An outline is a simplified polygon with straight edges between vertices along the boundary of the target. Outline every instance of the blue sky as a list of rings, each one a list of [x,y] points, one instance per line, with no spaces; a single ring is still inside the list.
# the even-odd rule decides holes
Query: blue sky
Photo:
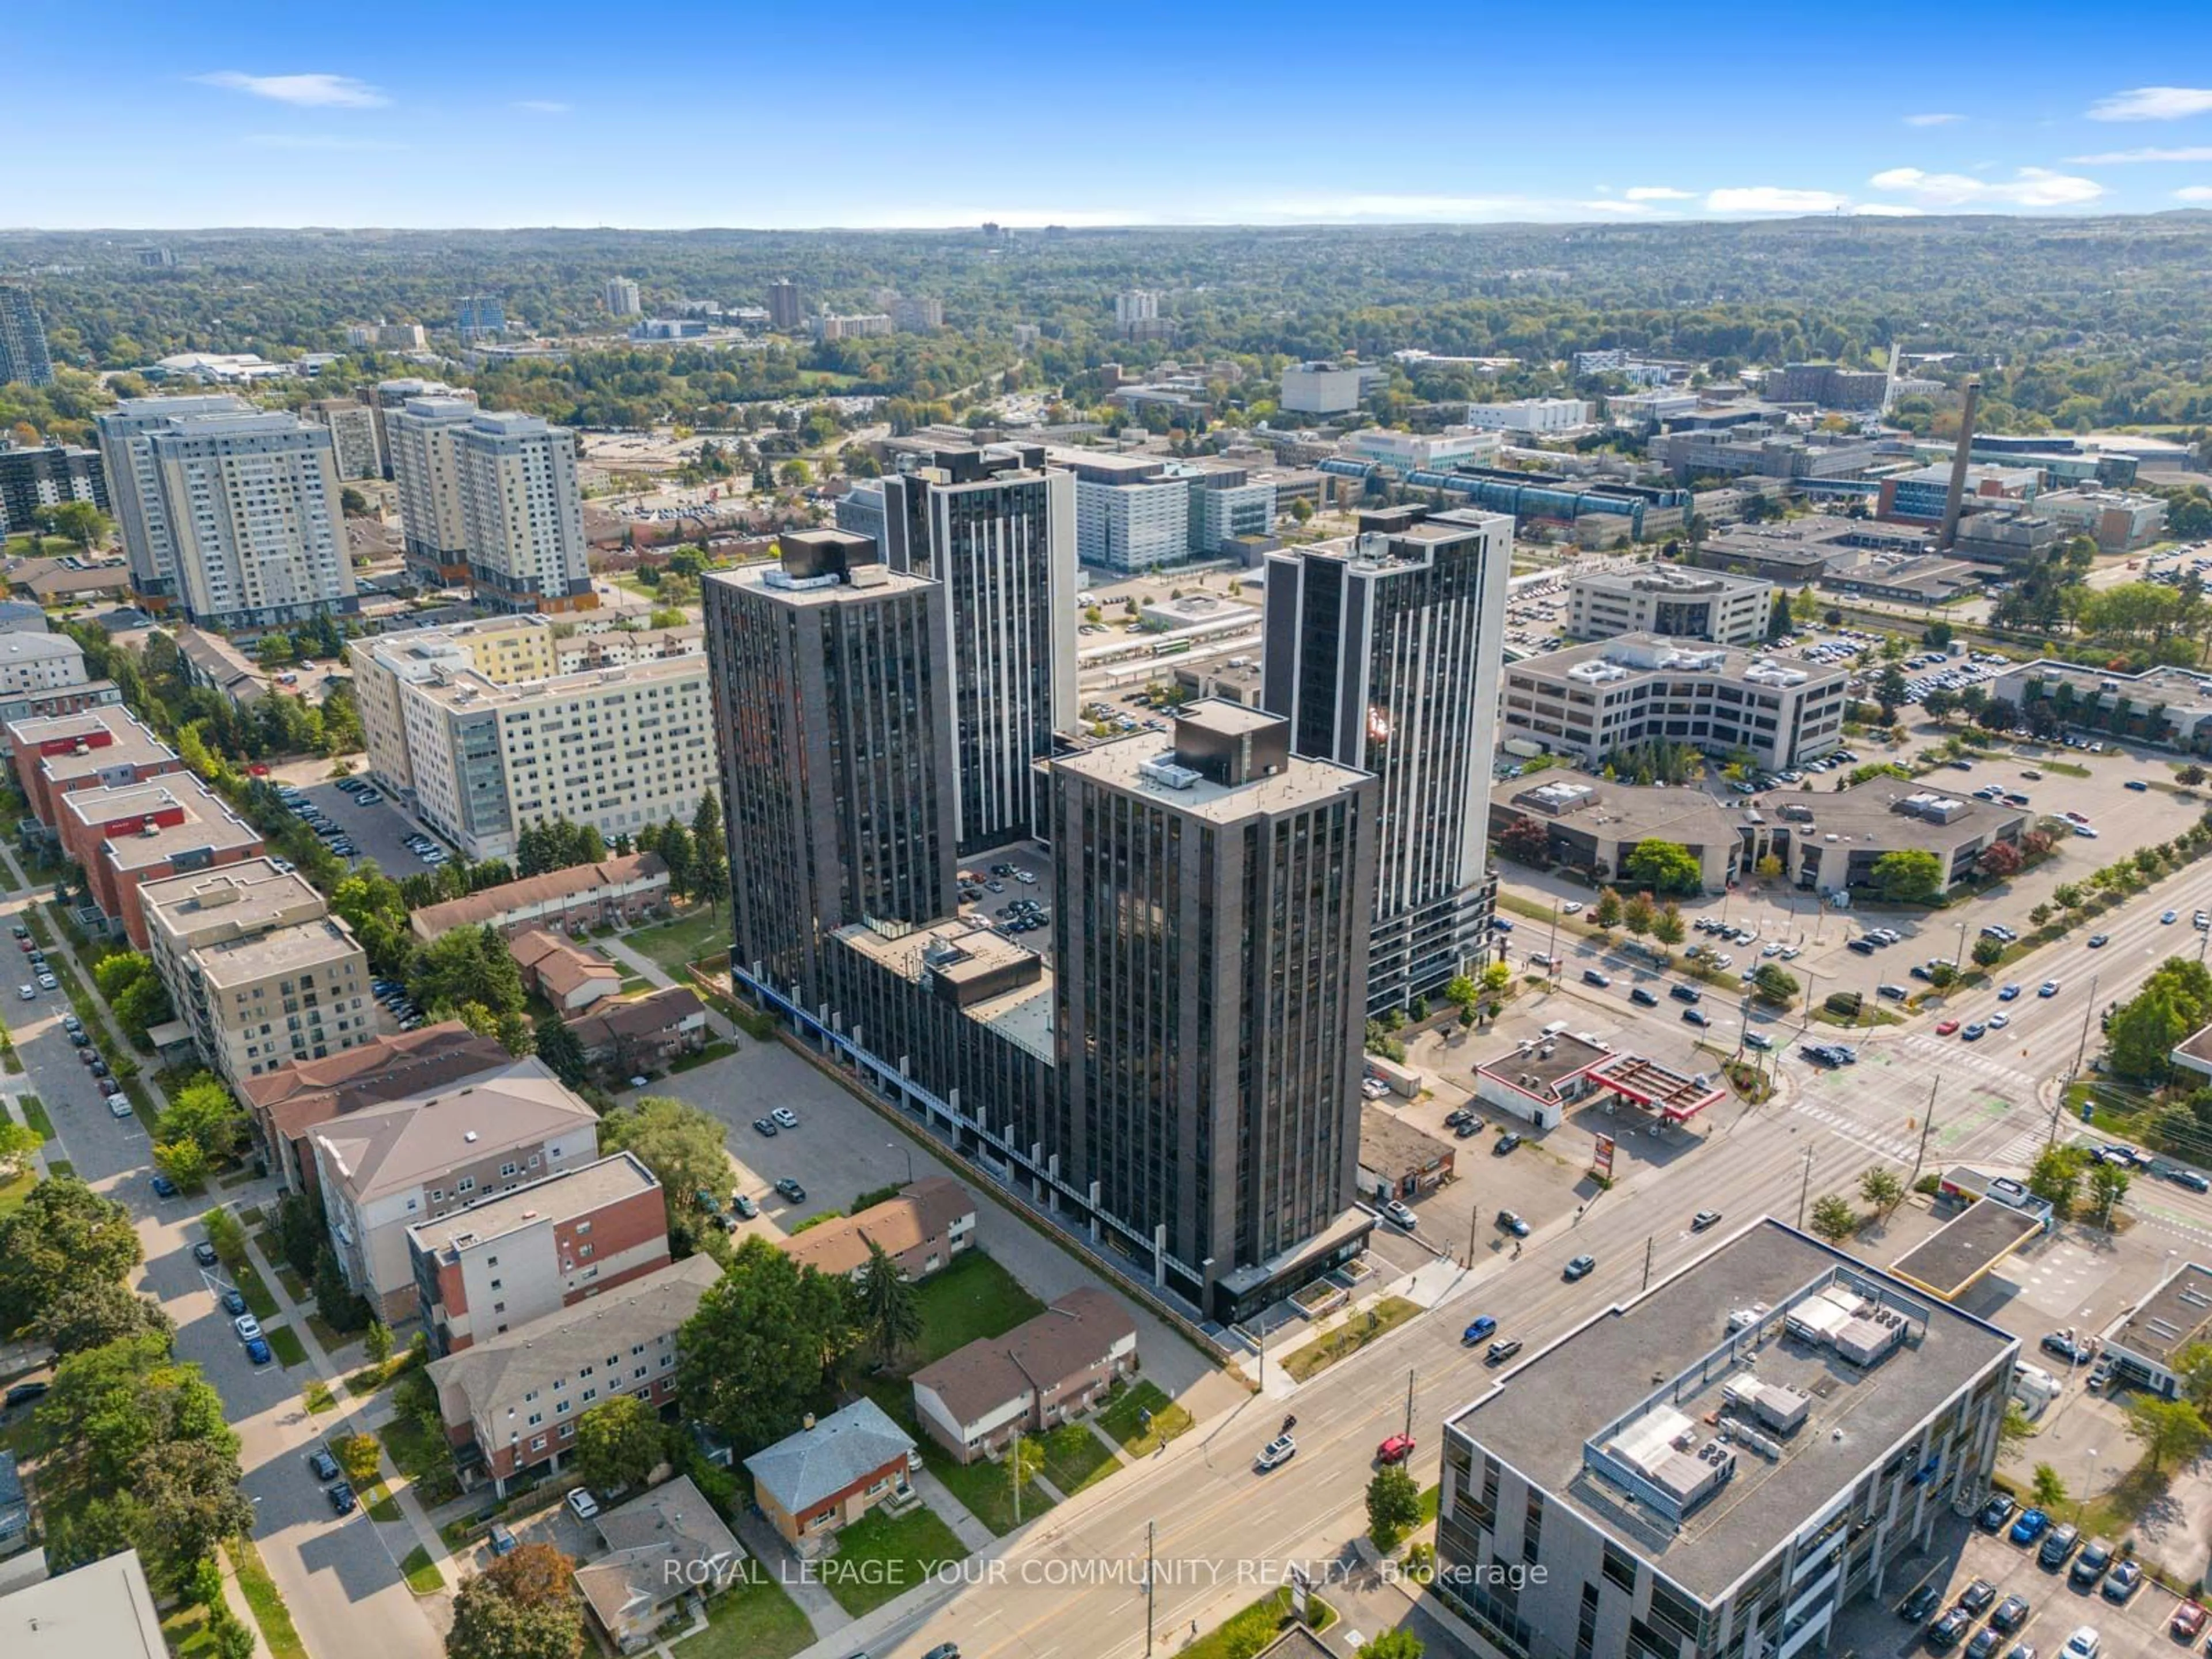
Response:
[[[2212,204],[2212,6],[2197,0],[2133,0],[2115,17],[2040,0],[1791,8],[1731,0],[1467,6],[1373,13],[1347,4],[1059,3],[941,8],[847,4],[389,3],[374,8],[123,0],[99,7],[13,0],[0,141],[13,158],[0,222],[52,228],[252,225],[767,227],[1537,220],[1627,222],[1812,212],[2146,212]]]

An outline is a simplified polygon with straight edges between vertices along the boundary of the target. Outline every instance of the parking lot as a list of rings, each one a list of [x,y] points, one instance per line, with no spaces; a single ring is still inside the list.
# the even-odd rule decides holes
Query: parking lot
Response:
[[[1040,848],[1026,844],[977,855],[962,866],[961,915],[991,923],[1027,949],[1049,958],[1049,923],[1054,896],[1053,866],[1048,855]]]
[[[362,805],[351,793],[339,788],[337,781],[327,780],[298,787],[307,801],[345,832],[356,848],[356,860],[374,866],[393,879],[432,868],[404,844],[407,835],[426,833],[443,847],[445,843],[400,809],[388,794],[374,805]]]

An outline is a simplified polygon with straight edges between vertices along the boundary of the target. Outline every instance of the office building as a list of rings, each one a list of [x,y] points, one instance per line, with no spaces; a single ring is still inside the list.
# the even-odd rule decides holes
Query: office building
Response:
[[[144,883],[137,893],[147,950],[203,1062],[233,1084],[368,1045],[381,1032],[380,1008],[371,994],[366,955],[343,921],[330,915],[321,895],[301,876],[259,857],[216,870],[193,870]]]
[[[1894,1601],[1918,1578],[1941,1531],[1987,1496],[2019,1343],[2012,1335],[1767,1218],[1488,1380],[1475,1401],[1445,1422],[1434,1592],[1472,1625],[1487,1649],[1513,1659],[1788,1659],[1828,1650],[1843,1610],[1862,1595]]]
[[[1656,426],[1692,413],[1699,407],[1698,395],[1692,392],[1655,389],[1641,392],[1610,394],[1605,400],[1607,416],[1614,425],[1623,427]]]
[[[814,319],[816,337],[824,343],[842,339],[887,336],[894,331],[892,319],[889,314],[882,313],[845,314],[823,313]]]
[[[356,398],[313,400],[301,410],[307,420],[331,431],[334,463],[340,480],[381,479],[386,474],[374,411]]]
[[[422,325],[412,323],[393,324],[380,319],[371,324],[347,325],[345,331],[348,347],[358,349],[395,351],[422,350],[427,345],[426,333]]]
[[[1686,570],[1656,563],[1578,574],[1569,580],[1566,634],[1577,640],[1605,639],[1634,632],[1732,646],[1756,645],[1766,640],[1775,588],[1764,580],[1722,573]]]
[[[1054,732],[1072,730],[1077,718],[1075,484],[1068,472],[1046,469],[1041,447],[939,452],[933,465],[883,478],[884,561],[892,571],[934,580],[945,596],[934,617],[944,632],[941,659],[951,665],[951,696],[939,710],[948,720],[939,740],[956,769],[955,844],[961,859],[1034,835],[1040,812],[1035,763],[1051,755]]]
[[[715,780],[706,659],[696,655],[582,672],[498,681],[477,664],[491,660],[487,645],[459,629],[422,635],[384,635],[349,643],[372,770],[410,808],[472,859],[511,857],[523,828],[557,817],[592,825],[609,839],[674,817],[685,823]]]
[[[230,629],[277,627],[359,608],[338,507],[339,486],[331,433],[286,413],[259,413],[234,396],[127,400],[99,417],[101,447],[113,503],[137,592],[196,623]]]
[[[44,325],[29,289],[19,285],[0,283],[0,384],[20,381],[37,387],[51,384],[54,377]]]
[[[703,594],[732,862],[732,961],[818,997],[822,986],[819,937],[865,919],[920,922],[948,914],[953,906],[958,786],[950,749],[954,690],[945,584],[896,571],[878,560],[873,544],[848,532],[784,532],[776,564],[709,576]],[[1007,733],[1011,749],[1027,739]]]
[[[1499,431],[1455,431],[1441,434],[1420,434],[1370,427],[1352,434],[1344,441],[1348,453],[1362,459],[1376,462],[1404,472],[1425,469],[1449,469],[1461,462],[1491,463],[1502,454],[1505,442]]]
[[[480,411],[453,436],[470,578],[479,602],[495,609],[559,613],[592,608],[597,603],[588,571],[574,433],[531,415]]]
[[[456,303],[456,327],[464,343],[495,337],[504,331],[506,324],[502,301],[491,296],[477,295],[463,297]]]
[[[2087,534],[2095,541],[2100,552],[2109,554],[2134,553],[2164,535],[2166,504],[2163,498],[2136,493],[2087,489],[2041,494],[2036,500],[2035,513],[2055,521],[2065,535]],[[6,455],[0,452],[0,468],[4,468]]]
[[[1887,522],[1940,525],[1944,520],[1953,466],[1940,463],[1881,479],[1875,516]],[[1986,510],[2002,502],[2035,502],[2041,489],[2041,473],[2036,467],[1970,464],[1966,471],[1964,491],[1971,509]]]
[[[392,477],[397,486],[406,564],[410,574],[428,586],[456,586],[468,582],[468,519],[464,508],[459,436],[474,420],[478,410],[474,397],[433,396],[410,398],[403,407],[383,416]]]
[[[1155,1238],[1179,1292],[1224,1321],[1256,1311],[1357,1248],[1365,1226],[1352,1212],[1368,951],[1378,848],[1378,786],[1375,778],[1331,762],[1293,756],[1289,721],[1234,705],[1204,702],[1181,711],[1168,750],[1149,735],[1099,746],[1053,763],[1051,842],[1054,861],[1053,1023],[1060,1179],[1127,1227]]]
[[[943,327],[943,307],[941,300],[927,297],[902,297],[896,298],[890,308],[895,331],[901,332],[933,331]]]
[[[1471,403],[1468,408],[1467,424],[1474,427],[1533,434],[1564,432],[1586,425],[1591,420],[1591,405],[1583,399],[1528,398],[1501,403]]]
[[[1438,992],[1454,976],[1482,962],[1491,916],[1486,863],[1487,805],[1511,556],[1512,520],[1504,516],[1410,509],[1365,516],[1356,538],[1270,554],[1267,562],[1263,707],[1288,720],[1293,750],[1377,778],[1374,902],[1365,999],[1376,1015]]]
[[[1775,404],[1807,403],[1833,410],[1873,411],[1881,409],[1888,394],[1889,379],[1886,372],[1876,370],[1852,370],[1833,363],[1797,362],[1768,372],[1759,386],[1762,399]]]
[[[770,327],[779,332],[796,332],[803,325],[805,314],[804,296],[796,283],[787,278],[779,278],[769,285],[767,307]]]
[[[1189,482],[1182,476],[1170,476],[1168,463],[1158,457],[1103,453],[1070,449],[1050,451],[1048,462],[1071,473],[1075,480],[1077,551],[1079,562],[1126,574],[1139,573],[1186,562],[1189,557]]]
[[[1211,556],[1235,551],[1239,538],[1267,538],[1273,534],[1278,510],[1277,484],[1273,474],[1255,477],[1243,467],[1212,465],[1180,466],[1176,470],[1187,483],[1188,545],[1194,556]]]
[[[639,285],[633,280],[619,275],[606,279],[604,293],[605,307],[610,314],[617,317],[641,315],[641,303]]]
[[[503,1497],[514,1475],[528,1468],[556,1475],[574,1447],[577,1419],[597,1401],[628,1395],[657,1412],[675,1401],[678,1335],[722,1272],[713,1256],[702,1252],[432,1362],[426,1374],[435,1389],[448,1440],[472,1480],[485,1480]]]
[[[659,1182],[633,1153],[623,1152],[546,1176],[460,1213],[408,1226],[406,1237],[422,1329],[429,1335],[433,1358],[462,1351],[667,1266],[671,1259],[665,1196]]]
[[[58,444],[27,447],[0,446],[0,535],[19,535],[40,530],[39,511],[74,501],[88,501],[104,512],[111,510],[105,466],[98,452]]]
[[[1389,383],[1389,371],[1381,366],[1310,362],[1285,367],[1281,374],[1279,405],[1285,412],[1326,416],[1352,412],[1371,392]]]
[[[1506,737],[1540,743],[1547,750],[1597,763],[1622,750],[1649,743],[1687,744],[1713,754],[1743,752],[1770,772],[1788,769],[1837,748],[1848,702],[1848,669],[1761,657],[1735,647],[1689,646],[1651,634],[1632,634],[1534,657],[1504,667],[1504,728]]]
[[[881,482],[875,480],[855,481],[850,490],[834,503],[833,517],[836,528],[864,536],[876,544],[879,557],[884,556],[885,532],[884,491]]]

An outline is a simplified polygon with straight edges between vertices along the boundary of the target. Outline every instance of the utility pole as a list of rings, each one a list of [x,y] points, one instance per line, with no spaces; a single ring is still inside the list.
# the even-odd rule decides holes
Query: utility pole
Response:
[[[1923,1129],[1911,1175],[1906,1184],[1908,1192],[1920,1177],[1926,1147],[1933,1127],[1934,1114],[1939,1077],[1931,1076],[1928,1105],[1925,1110]]]
[[[1557,939],[1559,915],[1560,899],[1555,895],[1553,904],[1549,943],[1547,946],[1547,953],[1552,963],[1552,976],[1556,980],[1559,977],[1561,969],[1557,947]]]
[[[1478,1201],[1471,1206],[1468,1238],[1467,1249],[1466,1266],[1471,1271],[1476,1248],[1477,1231],[1480,1206]]]
[[[1644,1269],[1642,1289],[1648,1291],[1651,1271],[1656,1235],[1647,1236],[1647,1247]]]
[[[1796,1225],[1801,1231],[1804,1225],[1806,1207],[1809,1191],[1809,1180],[1814,1158],[1813,1149],[1808,1146],[1804,1153],[1803,1177],[1801,1186],[1801,1197]]]
[[[1150,1659],[1153,1651],[1155,1615],[1157,1599],[1153,1565],[1155,1522],[1147,1521],[1147,1560],[1146,1578],[1146,1656]]]
[[[1405,1434],[1410,1440],[1413,1431],[1415,1370],[1409,1367],[1406,1403],[1405,1423]]]
[[[1012,1498],[1015,1525],[1018,1528],[1020,1522],[1022,1437],[1020,1431],[1017,1429],[1012,1440],[1009,1462],[1010,1474],[1012,1484]]]
[[[2085,1008],[2077,1052],[2071,1075],[2079,1078],[2086,1055],[2086,1046],[2091,1020],[2095,1012],[2095,1001],[2099,983],[2099,975],[2093,975],[2088,1000]]]

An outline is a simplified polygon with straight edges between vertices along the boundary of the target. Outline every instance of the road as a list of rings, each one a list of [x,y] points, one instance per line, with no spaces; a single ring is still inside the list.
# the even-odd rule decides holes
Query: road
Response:
[[[390,1553],[362,1510],[337,1521],[303,1462],[308,1448],[345,1426],[342,1413],[329,1413],[311,1422],[300,1402],[307,1370],[252,1366],[216,1298],[216,1279],[195,1265],[190,1246],[203,1235],[196,1219],[210,1200],[157,1199],[152,1191],[149,1138],[137,1118],[113,1118],[59,1024],[68,1005],[58,991],[27,1003],[8,994],[4,1018],[26,1071],[20,1086],[46,1104],[61,1144],[47,1147],[49,1157],[65,1157],[88,1185],[131,1210],[146,1256],[141,1290],[157,1297],[177,1324],[176,1354],[198,1364],[224,1399],[227,1419],[240,1437],[244,1490],[256,1506],[255,1541],[313,1659],[437,1659],[443,1643],[399,1577]],[[264,1183],[220,1195],[225,1201],[267,1200],[274,1192]],[[21,898],[0,907],[0,924],[12,924],[29,903]]]

